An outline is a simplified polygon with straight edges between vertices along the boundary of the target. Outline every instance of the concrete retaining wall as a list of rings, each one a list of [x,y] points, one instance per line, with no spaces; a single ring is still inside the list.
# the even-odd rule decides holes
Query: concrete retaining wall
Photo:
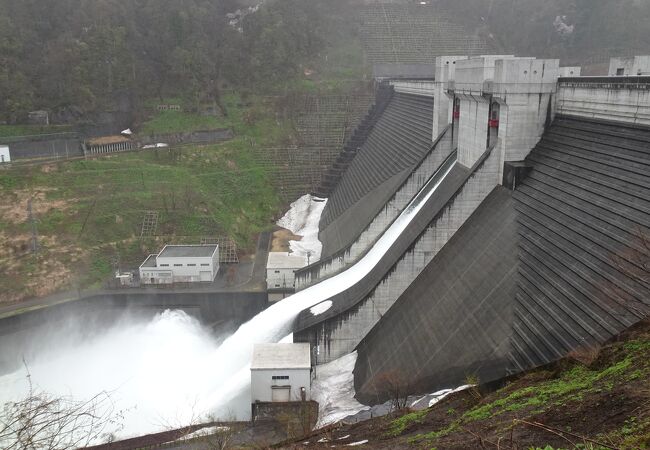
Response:
[[[430,97],[434,97],[435,89],[435,85],[433,80],[414,80],[408,81],[391,81],[390,83],[394,88],[396,92],[411,94]]]
[[[72,135],[59,137],[55,137],[43,139],[23,140],[7,144],[10,148],[12,160],[39,158],[65,158],[83,156],[83,152],[80,139]]]
[[[583,77],[581,78],[560,78],[556,101],[556,110],[558,114],[626,122],[635,124],[650,125],[650,77]]]

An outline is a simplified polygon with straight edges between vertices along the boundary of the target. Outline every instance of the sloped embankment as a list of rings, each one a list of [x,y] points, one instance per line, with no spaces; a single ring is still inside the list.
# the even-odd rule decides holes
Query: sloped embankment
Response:
[[[453,395],[431,408],[426,410],[373,419],[353,425],[344,425],[315,434],[304,441],[287,444],[281,448],[321,448],[342,447],[356,443],[358,447],[394,449],[404,448],[451,449],[482,448],[521,449],[549,447],[553,448],[636,449],[650,448],[650,323],[646,320],[599,350],[593,349],[576,352],[557,363],[527,373],[494,392],[483,395],[477,390],[464,391]]]

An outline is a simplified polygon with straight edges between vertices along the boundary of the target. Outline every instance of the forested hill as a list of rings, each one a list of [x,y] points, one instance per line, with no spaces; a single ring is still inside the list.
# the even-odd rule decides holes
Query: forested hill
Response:
[[[454,17],[471,27],[477,27],[495,51],[501,51],[520,55],[562,58],[564,63],[587,65],[606,62],[610,56],[647,53],[650,42],[650,0],[442,0],[438,0],[439,4],[453,13]]]
[[[29,110],[46,109],[52,112],[72,110],[79,114],[110,109],[121,99],[128,99],[130,110],[136,110],[145,99],[182,97],[185,103],[199,104],[219,99],[219,88],[225,85],[251,88],[293,78],[300,73],[301,63],[325,49],[329,38],[351,32],[338,33],[336,27],[354,27],[354,14],[367,0],[0,0],[0,122],[21,122]],[[610,55],[642,53],[650,42],[650,0],[430,0],[471,29],[478,29],[493,51],[535,56],[560,57],[564,63],[584,64],[603,63]],[[262,7],[242,20],[235,12],[248,9],[252,5]]]
[[[58,110],[68,107],[84,112],[110,108],[119,95],[136,102],[148,98],[181,95],[194,101],[218,100],[220,85],[225,82],[241,85],[280,80],[297,72],[302,58],[318,51],[322,44],[318,31],[319,18],[328,2],[316,0],[294,0],[268,1],[256,12],[237,24],[232,23],[234,12],[241,8],[237,0],[19,0],[0,0],[0,121],[14,122],[22,119],[27,111],[38,109]]]

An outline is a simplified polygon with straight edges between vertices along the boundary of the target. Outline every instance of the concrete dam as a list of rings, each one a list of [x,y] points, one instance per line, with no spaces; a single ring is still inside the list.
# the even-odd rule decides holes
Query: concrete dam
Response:
[[[135,435],[153,431],[152,418],[177,416],[189,420],[196,413],[228,414],[235,410],[239,419],[250,413],[250,367],[253,344],[264,342],[290,341],[310,343],[313,364],[334,363],[356,351],[353,374],[357,399],[367,404],[382,402],[388,397],[379,381],[387,375],[396,376],[416,393],[464,385],[469,376],[485,384],[557,360],[573,350],[598,345],[649,315],[650,291],[643,261],[647,261],[650,236],[650,78],[639,76],[579,77],[579,68],[561,68],[558,60],[506,56],[454,57],[437,57],[432,77],[401,75],[382,78],[375,103],[351,136],[315,193],[328,198],[319,222],[322,259],[296,272],[297,293],[264,309],[264,292],[223,294],[223,303],[206,294],[140,296],[138,314],[147,318],[113,326],[98,340],[85,342],[81,360],[92,362],[75,370],[75,389],[82,385],[90,393],[118,382],[127,386],[126,399],[146,407],[130,412],[124,432]],[[48,320],[55,333],[68,333],[65,317],[101,310],[113,318],[136,299],[120,297],[98,297],[87,303],[57,305],[53,316],[37,311],[7,321],[7,334],[36,327]],[[151,311],[178,307],[213,323],[227,315],[242,324],[233,335],[214,337],[198,322],[180,311],[167,311],[150,321]],[[55,366],[63,385],[77,350],[59,352],[54,365],[47,359],[29,366],[31,373],[47,379]],[[11,370],[20,365],[19,354],[10,353],[0,364]],[[19,370],[0,381],[20,385],[26,380]],[[96,323],[89,321],[72,335],[86,337]],[[136,347],[154,355],[143,360]]]
[[[319,225],[324,258],[296,273],[297,290],[307,289],[347,271],[363,260],[412,201],[435,189],[401,234],[367,274],[355,284],[327,298],[327,307],[303,310],[294,322],[294,342],[310,342],[315,364],[327,363],[356,350],[358,357],[354,371],[357,399],[373,403],[387,399],[377,380],[394,373],[421,393],[462,384],[469,375],[485,384],[556,360],[574,350],[599,345],[650,313],[650,292],[641,262],[647,256],[650,219],[650,78],[637,76],[579,77],[580,68],[560,68],[559,61],[507,56],[437,57],[434,79],[388,79],[378,93],[381,111],[364,124],[365,139],[353,149],[347,148],[330,171],[318,193],[329,197]]]

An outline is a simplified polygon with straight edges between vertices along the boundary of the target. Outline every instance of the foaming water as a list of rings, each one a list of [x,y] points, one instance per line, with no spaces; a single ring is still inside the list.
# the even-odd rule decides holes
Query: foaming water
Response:
[[[148,321],[124,321],[102,333],[73,345],[62,335],[60,346],[52,345],[25,361],[36,390],[56,396],[70,396],[78,400],[87,400],[104,391],[109,392],[116,410],[124,410],[122,435],[135,435],[183,425],[192,421],[197,414],[196,405],[202,392],[209,388],[210,380],[208,374],[200,369],[213,356],[217,342],[197,321],[181,311],[167,311]],[[27,372],[23,369],[0,377],[0,403],[24,398],[28,391]],[[55,333],[50,339],[58,339]]]
[[[349,288],[367,275],[389,249],[452,169],[453,164],[449,164],[431,179],[364,257],[346,271],[297,293],[271,306],[243,325],[220,345],[197,321],[178,311],[168,311],[149,321],[125,322],[93,338],[44,350],[27,363],[32,380],[41,390],[57,395],[71,395],[78,399],[87,399],[103,391],[110,391],[118,410],[125,410],[123,436],[143,434],[171,426],[179,427],[210,416],[225,419],[246,419],[250,413],[250,360],[254,343],[277,342],[289,334],[294,320],[301,311],[312,307]],[[24,369],[0,378],[0,402],[24,396],[27,387]]]

